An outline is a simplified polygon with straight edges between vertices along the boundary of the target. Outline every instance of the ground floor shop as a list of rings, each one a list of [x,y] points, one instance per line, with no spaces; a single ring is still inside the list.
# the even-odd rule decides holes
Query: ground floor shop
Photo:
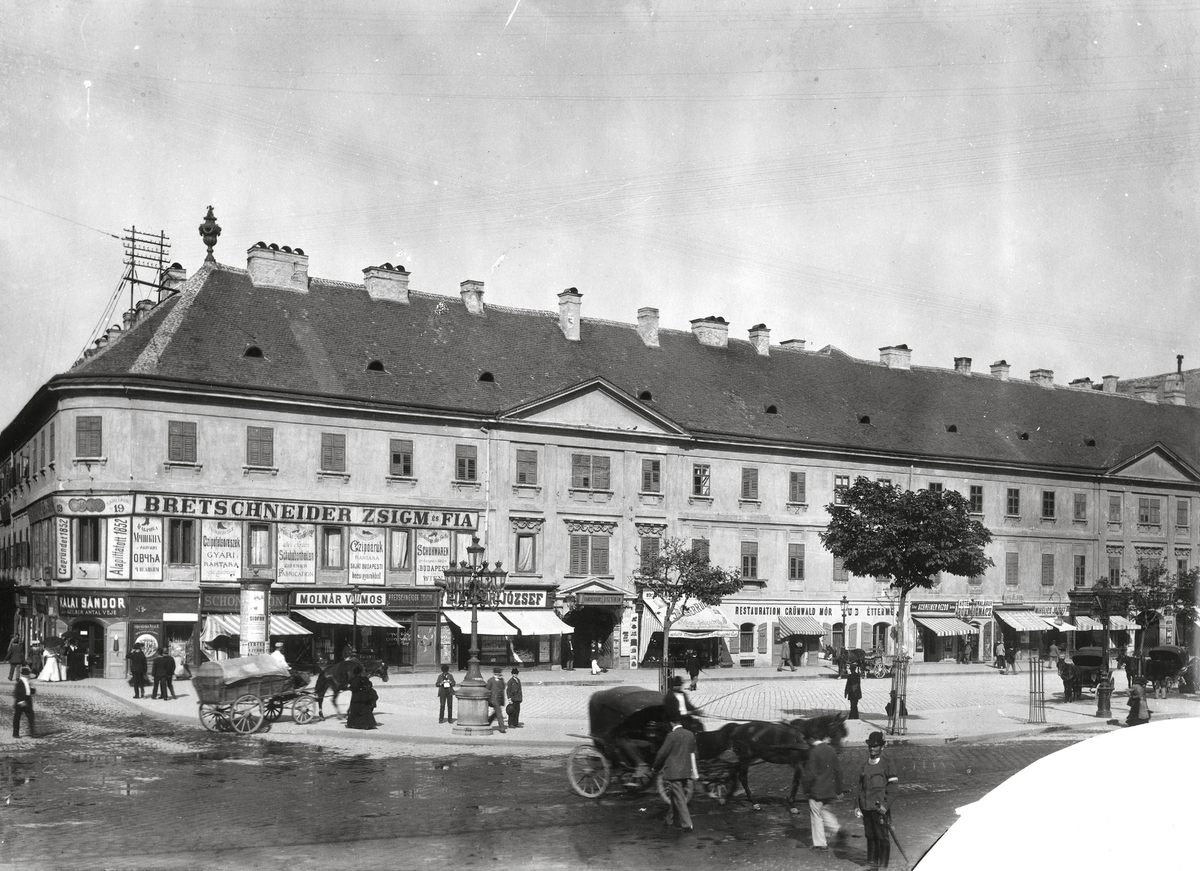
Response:
[[[837,600],[745,600],[731,599],[718,606],[736,632],[731,639],[731,664],[748,667],[814,667],[841,648],[893,653],[895,644],[895,607],[892,603],[846,598]]]

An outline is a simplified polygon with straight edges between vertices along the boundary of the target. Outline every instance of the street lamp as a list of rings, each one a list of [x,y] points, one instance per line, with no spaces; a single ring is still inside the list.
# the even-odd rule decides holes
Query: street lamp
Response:
[[[480,671],[478,633],[478,607],[495,608],[499,605],[508,575],[498,560],[492,568],[482,559],[485,549],[480,545],[478,536],[472,536],[472,543],[467,549],[470,562],[462,561],[456,566],[452,565],[443,570],[444,579],[437,584],[445,591],[447,603],[471,606],[471,637],[467,673],[456,690],[456,696],[459,700],[459,717],[454,728],[455,734],[491,734],[486,712],[487,689]]]
[[[1096,717],[1106,719],[1111,718],[1111,707],[1112,681],[1109,669],[1108,643],[1111,617],[1123,594],[1120,590],[1112,587],[1102,580],[1093,587],[1093,604],[1096,615],[1102,626],[1102,652],[1099,681],[1096,692],[1097,702]]]
[[[356,585],[351,588],[350,599],[352,610],[353,619],[352,632],[352,646],[356,656],[359,650],[359,641],[357,629],[357,611],[361,602],[361,589]]]
[[[840,601],[841,609],[843,638],[842,636],[841,650],[842,652],[839,658],[839,677],[845,676],[846,670],[846,664],[847,636],[848,634],[846,621],[849,602],[847,595],[843,595]]]

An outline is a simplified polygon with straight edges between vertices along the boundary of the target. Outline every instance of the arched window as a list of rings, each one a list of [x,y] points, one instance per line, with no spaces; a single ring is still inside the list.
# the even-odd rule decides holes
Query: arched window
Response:
[[[740,651],[743,653],[753,653],[755,646],[755,623],[744,623],[740,625]]]

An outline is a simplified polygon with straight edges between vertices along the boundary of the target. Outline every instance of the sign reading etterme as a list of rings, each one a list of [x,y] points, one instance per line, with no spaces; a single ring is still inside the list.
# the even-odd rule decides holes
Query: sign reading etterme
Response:
[[[478,513],[473,511],[411,507],[218,497],[197,495],[138,493],[135,497],[135,514],[141,515],[309,523],[344,524],[363,526],[383,526],[473,531],[478,527]]]

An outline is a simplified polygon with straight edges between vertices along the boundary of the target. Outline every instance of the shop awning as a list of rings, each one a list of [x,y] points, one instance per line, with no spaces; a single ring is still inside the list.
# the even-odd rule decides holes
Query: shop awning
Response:
[[[739,635],[738,627],[731,622],[717,606],[702,606],[672,623],[671,630],[672,638],[733,638]],[[662,632],[666,605],[656,598],[647,596],[643,600],[647,606],[643,612],[643,623],[653,632]]]
[[[1031,610],[1008,611],[996,610],[995,616],[1012,628],[1019,631],[1032,631],[1041,632],[1046,630],[1045,622]]]
[[[361,608],[357,610],[357,616],[353,609],[338,609],[325,608],[321,609],[294,609],[294,613],[304,618],[320,623],[353,626],[355,622],[359,626],[369,626],[385,628],[401,628],[398,623],[379,610]]]
[[[1040,618],[1046,623],[1048,628],[1063,632],[1076,632],[1078,627],[1064,620],[1046,617]]]
[[[932,631],[939,637],[976,634],[978,630],[974,627],[956,618],[940,616],[932,617],[918,616],[914,615],[912,619],[917,623]]]
[[[477,631],[479,635],[506,636],[516,634],[516,628],[511,624],[505,621],[499,612],[485,609],[477,609]],[[465,634],[469,634],[471,630],[471,610],[443,610],[442,614],[445,619],[456,626]]]
[[[1083,632],[1098,631],[1102,631],[1103,627],[1098,621],[1094,620],[1090,617],[1082,615],[1076,615],[1075,620],[1077,630]]]
[[[206,617],[201,641],[209,642],[221,635],[235,636],[240,635],[240,616],[236,614],[215,614]],[[282,615],[270,615],[269,636],[290,635],[308,635],[312,633],[289,618]]]
[[[196,622],[199,618],[198,613],[188,612],[165,612],[163,615],[163,622],[177,622],[181,623],[188,622]]]
[[[1112,616],[1110,619],[1110,629],[1123,631],[1136,630],[1138,626],[1125,617],[1119,616]]]
[[[548,609],[520,609],[516,610],[505,610],[500,612],[504,618],[518,629],[521,635],[550,635],[573,634],[573,628],[558,618],[554,612]]]
[[[814,617],[806,615],[794,616],[788,615],[779,617],[777,621],[777,630],[780,637],[801,636],[824,636],[825,628]]]

